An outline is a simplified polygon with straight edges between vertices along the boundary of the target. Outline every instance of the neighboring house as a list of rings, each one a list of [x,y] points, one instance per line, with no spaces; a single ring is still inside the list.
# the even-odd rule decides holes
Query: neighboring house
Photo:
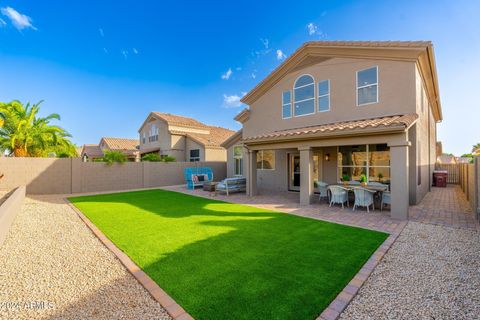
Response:
[[[311,204],[314,193],[314,181],[318,180],[333,184],[339,183],[342,174],[347,174],[354,180],[359,180],[361,174],[366,174],[369,181],[379,181],[390,185],[392,192],[391,217],[405,219],[408,215],[409,204],[417,204],[430,189],[436,156],[436,125],[442,118],[433,47],[430,41],[404,42],[317,41],[305,43],[262,81],[240,100],[249,107],[239,113],[235,119],[243,124],[243,129],[222,145],[228,149],[228,176],[243,175],[247,178],[247,195],[254,196],[259,192],[298,191],[301,205]]]
[[[231,130],[219,127],[206,125],[192,118],[157,112],[151,112],[147,117],[139,130],[140,144],[140,152],[142,155],[148,153],[158,153],[162,156],[173,156],[178,161],[188,161],[192,162],[201,161],[226,161],[226,151],[221,145],[224,141],[234,134],[235,132]]]
[[[127,161],[139,161],[138,140],[134,139],[120,138],[103,137],[98,144],[85,144],[82,148],[80,155],[83,158],[85,155],[88,160],[92,161],[103,157],[106,150],[111,151],[119,151],[123,153],[127,156]]]
[[[437,157],[437,163],[442,164],[456,164],[457,162],[457,158],[453,155],[443,154]]]
[[[443,154],[443,148],[442,143],[441,141],[437,141],[436,144],[436,155],[437,157]]]
[[[456,157],[456,163],[461,164],[467,164],[471,163],[473,158],[469,157]]]

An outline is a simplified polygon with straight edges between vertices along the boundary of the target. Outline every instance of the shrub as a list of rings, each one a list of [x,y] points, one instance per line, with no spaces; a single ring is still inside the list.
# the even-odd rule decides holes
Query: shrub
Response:
[[[360,182],[362,183],[366,183],[367,182],[367,178],[365,174],[362,174],[360,177]]]
[[[126,155],[119,151],[113,151],[105,150],[104,153],[103,162],[106,162],[108,166],[114,163],[124,163],[127,159]]]
[[[150,153],[142,156],[141,161],[158,162],[163,161],[158,153]]]
[[[350,181],[350,176],[347,174],[343,174],[342,177],[342,181],[346,182]]]
[[[176,160],[176,158],[172,156],[164,156],[166,157],[162,157],[162,161],[165,162],[175,162]]]

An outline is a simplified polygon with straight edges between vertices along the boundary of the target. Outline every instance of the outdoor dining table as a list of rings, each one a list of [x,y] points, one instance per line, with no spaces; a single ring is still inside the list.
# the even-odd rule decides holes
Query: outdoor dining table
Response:
[[[347,184],[349,185],[339,184],[331,184],[334,185],[339,186],[347,189],[351,191],[353,191],[354,188],[362,188],[373,191],[378,192],[382,192],[387,191],[387,187],[368,185],[368,184],[364,186],[360,185],[353,185]]]

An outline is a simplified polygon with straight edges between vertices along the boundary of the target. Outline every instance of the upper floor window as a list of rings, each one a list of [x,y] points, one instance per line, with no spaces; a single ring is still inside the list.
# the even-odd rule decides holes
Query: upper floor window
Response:
[[[374,103],[378,103],[378,67],[375,66],[371,68],[363,70],[357,72],[357,106],[362,105]]]
[[[200,150],[198,149],[193,149],[191,150],[190,151],[190,162],[195,162],[200,161]]]
[[[289,89],[288,91],[284,91],[282,95],[282,115],[283,119],[292,117],[291,98],[291,92]]]
[[[321,112],[329,111],[330,109],[330,84],[329,80],[326,80],[318,82],[318,111]]]
[[[145,144],[146,140],[146,134],[147,133],[143,132],[142,140],[142,144]]]
[[[158,127],[154,124],[152,124],[150,128],[149,135],[149,142],[159,141],[158,140],[158,135],[159,131]]]
[[[309,75],[302,75],[295,81],[294,88],[294,116],[299,116],[311,114],[315,113],[315,86],[313,77]]]

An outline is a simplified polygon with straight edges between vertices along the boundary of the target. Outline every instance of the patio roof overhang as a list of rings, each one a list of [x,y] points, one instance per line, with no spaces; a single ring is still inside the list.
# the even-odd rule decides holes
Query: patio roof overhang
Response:
[[[329,138],[355,136],[375,135],[382,134],[399,133],[407,131],[418,119],[418,114],[412,113],[413,114],[398,115],[367,119],[333,123],[316,126],[298,128],[273,132],[250,137],[243,138],[242,141],[246,146],[276,142],[281,142],[311,140],[322,138]]]

